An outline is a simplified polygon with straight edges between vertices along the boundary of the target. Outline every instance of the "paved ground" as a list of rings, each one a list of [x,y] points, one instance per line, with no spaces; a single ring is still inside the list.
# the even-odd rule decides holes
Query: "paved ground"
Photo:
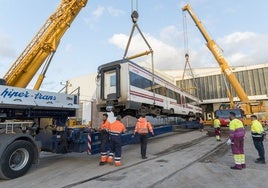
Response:
[[[229,168],[233,163],[233,159],[229,148],[226,144],[215,141],[214,137],[207,137],[205,132],[194,131],[184,134],[171,134],[167,137],[160,137],[151,139],[148,145],[148,159],[143,161],[140,157],[140,150],[139,145],[131,145],[123,147],[122,166],[118,167],[108,165],[98,166],[99,156],[89,156],[84,153],[80,154],[74,153],[63,155],[54,155],[43,153],[39,164],[32,167],[30,171],[24,176],[16,179],[5,181],[0,179],[0,187],[14,187],[18,188],[43,187],[93,187],[97,188],[108,187],[154,187],[158,188],[163,187],[207,187],[219,188],[224,187],[266,187],[265,184],[268,173],[266,165],[255,164],[254,161],[258,154],[253,146],[251,138],[248,133],[245,144],[247,168],[238,172]],[[266,139],[264,148],[268,151]],[[213,151],[212,155],[206,155]]]
[[[164,187],[197,188],[195,187],[206,188],[227,188],[231,187],[236,188],[248,188],[267,187],[268,185],[267,176],[268,178],[268,164],[264,165],[254,163],[255,159],[258,157],[257,152],[253,145],[251,137],[249,132],[247,132],[245,142],[245,146],[246,162],[247,168],[243,170],[231,170],[230,168],[233,164],[233,158],[229,146],[225,145],[222,146],[218,154],[206,158],[200,162],[195,163],[184,170],[177,173],[158,184],[153,187],[157,188]],[[265,146],[265,150],[268,151],[268,142],[266,139],[264,142]]]

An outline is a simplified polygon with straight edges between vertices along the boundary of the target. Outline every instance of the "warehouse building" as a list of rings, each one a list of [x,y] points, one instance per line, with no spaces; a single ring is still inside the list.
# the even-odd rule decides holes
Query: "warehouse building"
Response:
[[[172,80],[173,83],[201,99],[201,106],[203,109],[205,118],[208,119],[212,118],[211,114],[223,103],[228,103],[229,99],[227,95],[226,83],[230,90],[235,102],[239,100],[233,88],[227,80],[225,85],[225,80],[220,68],[199,68],[197,69],[192,69],[192,74],[190,74],[190,70],[185,70],[185,75],[182,79],[183,70],[163,70],[161,76],[165,75],[165,79]],[[266,105],[268,105],[268,64],[261,64],[257,65],[233,67],[231,68],[236,77],[248,96],[250,100],[267,100]],[[78,87],[80,88],[80,95],[81,107],[78,113],[79,117],[84,124],[93,121],[93,124],[99,124],[101,118],[92,118],[98,116],[95,106],[96,79],[97,75],[96,72],[69,80],[66,85],[68,86],[66,91],[69,93],[73,90]]]
[[[229,102],[229,99],[227,95],[227,86],[230,90],[231,94],[234,98],[234,102],[239,101],[234,89],[222,73],[220,68],[203,68],[199,69],[193,69],[191,75],[189,70],[186,69],[184,79],[182,79],[183,71],[164,71],[171,75],[177,75],[175,78],[177,85],[183,88],[192,94],[198,97],[202,100],[201,106],[205,112],[212,112],[219,108],[220,104]],[[249,98],[251,100],[263,100],[267,101],[266,106],[268,103],[268,64],[260,64],[258,65],[232,67],[232,70],[235,76]]]

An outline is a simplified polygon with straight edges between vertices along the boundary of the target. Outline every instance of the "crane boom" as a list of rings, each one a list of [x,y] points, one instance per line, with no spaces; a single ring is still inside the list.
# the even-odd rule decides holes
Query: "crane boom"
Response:
[[[41,66],[50,55],[51,53],[55,52],[59,44],[60,40],[73,21],[80,11],[86,4],[88,0],[62,0],[60,4],[54,13],[48,18],[44,24],[24,50],[13,64],[4,77],[7,85],[10,86],[25,88],[30,82],[37,72]]]
[[[236,93],[242,102],[249,102],[249,99],[247,95],[235,76],[223,55],[221,50],[211,37],[210,37],[208,33],[205,29],[201,22],[198,18],[194,13],[192,9],[188,3],[187,5],[182,8],[183,11],[187,11],[190,15],[201,33],[205,39],[207,43],[207,46],[214,56],[220,66],[220,67],[222,71],[233,87]]]
[[[222,71],[235,91],[241,102],[242,102],[241,107],[244,111],[246,115],[249,115],[255,112],[264,112],[266,111],[265,106],[265,102],[263,101],[250,101],[247,95],[237,79],[232,71],[231,67],[228,64],[222,53],[221,49],[218,46],[210,36],[201,22],[198,18],[194,13],[190,5],[188,4],[182,8],[182,11],[187,11],[195,23],[199,30],[203,36],[207,43],[207,46],[217,61]]]

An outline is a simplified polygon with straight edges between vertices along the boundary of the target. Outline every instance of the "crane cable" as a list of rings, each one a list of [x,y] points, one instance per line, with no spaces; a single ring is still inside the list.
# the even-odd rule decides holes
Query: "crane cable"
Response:
[[[137,23],[139,15],[138,12],[138,0],[136,0],[136,6],[134,11],[133,7],[134,3],[133,0],[131,0],[131,17],[133,24],[131,32],[125,50],[124,54],[123,59],[128,59],[128,60],[132,59],[146,55],[151,54],[152,73],[152,88],[154,100],[153,104],[155,104],[155,89],[153,89],[153,88],[155,84],[155,80],[154,61],[153,52],[152,48],[147,40],[143,34]],[[135,29],[137,29],[140,35],[149,49],[149,51],[146,51],[142,53],[134,55],[135,56],[127,57],[127,55],[132,38],[134,33]]]
[[[131,12],[135,11],[134,10],[133,6],[134,4],[133,0],[131,0]],[[136,6],[135,10],[138,11],[138,0],[136,0]]]
[[[189,54],[188,39],[188,31],[187,22],[186,15],[183,11],[182,13],[183,25],[183,29],[184,43],[184,49],[185,55],[188,54]]]
[[[192,70],[189,60],[189,54],[188,37],[188,32],[187,21],[185,12],[182,12],[183,26],[184,45],[185,59],[186,59],[184,69],[182,78],[181,83],[181,88],[185,89],[184,84],[184,77],[186,72],[187,66],[188,64],[190,72],[193,79],[194,87],[195,90],[196,88],[196,95],[202,102],[202,95],[200,99],[198,86]]]

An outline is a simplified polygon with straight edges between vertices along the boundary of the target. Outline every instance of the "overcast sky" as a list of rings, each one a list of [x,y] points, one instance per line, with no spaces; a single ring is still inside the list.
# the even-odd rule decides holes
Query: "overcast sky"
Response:
[[[189,2],[194,11],[212,37],[222,49],[226,58],[231,66],[236,66],[268,63],[267,47],[268,41],[267,11],[268,1],[262,0],[255,1],[249,0],[221,0],[191,0],[187,1],[173,0],[147,0],[139,1],[136,8],[136,0],[88,0],[87,5],[81,11],[63,37],[56,53],[49,68],[41,89],[56,91],[63,87],[60,83],[75,77],[96,72],[98,66],[122,58],[132,26],[132,22],[130,16],[133,9],[137,9],[139,13],[138,24],[154,52],[154,64],[157,69],[183,69],[185,61],[184,56],[185,52],[183,18],[186,16],[188,49],[192,68],[209,67],[219,67],[208,49],[201,34],[187,13],[183,15],[181,8]],[[0,76],[3,77],[10,67],[48,18],[56,10],[61,0],[0,0]],[[131,43],[128,56],[149,50],[137,31]],[[133,61],[146,61],[151,64],[151,56],[147,56]],[[32,82],[28,88],[32,88]]]

